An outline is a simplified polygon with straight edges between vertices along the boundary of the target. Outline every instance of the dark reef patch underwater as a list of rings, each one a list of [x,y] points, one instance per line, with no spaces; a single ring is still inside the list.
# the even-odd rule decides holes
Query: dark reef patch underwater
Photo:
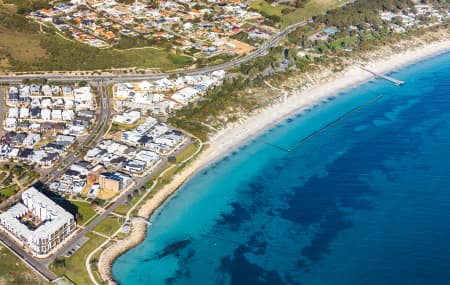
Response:
[[[308,111],[284,121],[193,178],[153,216],[148,235],[143,243],[119,258],[113,265],[113,276],[123,285],[148,284],[177,284],[286,285],[290,284],[313,285],[395,285],[450,284],[450,103],[450,53],[409,66],[397,71],[394,76],[407,82],[400,88],[379,79],[329,98]]]

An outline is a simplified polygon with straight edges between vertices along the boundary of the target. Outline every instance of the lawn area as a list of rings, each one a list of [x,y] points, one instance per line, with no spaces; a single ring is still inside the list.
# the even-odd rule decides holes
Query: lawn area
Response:
[[[135,123],[131,124],[122,124],[114,122],[111,127],[110,132],[125,131],[130,130],[135,128],[141,124],[145,121],[145,118],[143,116],[142,118],[136,121]],[[111,94],[113,93],[111,92],[110,92]]]
[[[76,222],[80,225],[82,225],[87,221],[93,216],[96,214],[94,210],[89,202],[75,201],[71,201],[69,202],[74,205],[78,208],[78,212],[80,215],[80,219]]]
[[[79,285],[91,284],[91,281],[85,267],[85,261],[88,255],[105,241],[105,239],[95,234],[90,233],[86,236],[91,239],[86,243],[71,256],[64,259],[65,263],[66,264],[57,266],[54,262],[50,265],[50,269],[58,275],[66,275],[69,279],[73,281]]]
[[[116,213],[122,215],[126,215],[127,213],[135,203],[139,200],[140,196],[139,197],[135,196],[134,196],[132,200],[128,200],[128,204],[122,204],[117,207],[114,211]]]
[[[35,150],[37,150],[49,143],[55,141],[55,138],[53,137],[44,137],[36,143],[33,148]]]
[[[183,161],[190,157],[197,151],[198,147],[199,147],[198,142],[193,142],[195,143],[192,143],[185,149],[179,154],[176,157],[176,162],[178,163]]]
[[[0,193],[4,195],[6,198],[11,197],[11,196],[19,191],[19,186],[18,186],[16,184],[0,189]]]
[[[5,284],[26,285],[31,284],[40,285],[49,284],[43,278],[38,275],[27,266],[12,253],[0,243],[0,284]]]
[[[331,43],[331,46],[333,46],[338,49],[339,48],[343,48],[343,47],[344,42],[346,46],[351,46],[357,42],[358,40],[358,38],[356,37],[346,37],[337,40]]]
[[[327,11],[338,7],[340,4],[346,2],[343,0],[311,0],[306,4],[304,8],[299,8],[283,17],[283,26],[288,26],[309,18],[316,15],[319,15]]]
[[[264,0],[256,0],[250,4],[250,8],[252,8],[260,12],[261,14],[266,15],[272,15],[281,17],[282,16],[282,12],[281,11],[286,8],[294,9],[290,6],[286,5],[281,5],[273,6],[266,1]]]
[[[281,5],[273,6],[265,0],[258,0],[251,3],[250,7],[258,11],[264,15],[268,15],[277,16],[281,18],[282,23],[285,27],[296,23],[309,18],[316,15],[319,15],[328,10],[338,7],[340,3],[344,3],[344,0],[310,0],[303,8],[299,8],[295,9],[294,7],[286,5]],[[285,15],[281,14],[283,9],[292,9],[293,11]]]
[[[118,217],[114,216],[109,216],[96,226],[94,227],[93,231],[109,236],[110,236],[120,228],[121,224]]]

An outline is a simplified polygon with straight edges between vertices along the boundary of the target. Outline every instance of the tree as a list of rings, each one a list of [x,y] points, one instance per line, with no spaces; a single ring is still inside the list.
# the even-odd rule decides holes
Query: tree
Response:
[[[54,263],[53,263],[56,268],[61,268],[66,266],[66,261],[65,257],[59,257],[55,259]]]

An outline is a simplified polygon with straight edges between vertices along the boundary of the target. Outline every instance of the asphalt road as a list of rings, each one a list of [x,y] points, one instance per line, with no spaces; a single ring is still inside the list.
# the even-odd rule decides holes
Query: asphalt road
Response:
[[[17,243],[10,238],[6,233],[0,230],[0,238],[3,244],[5,245],[19,257],[23,260],[42,276],[49,281],[56,279],[57,277],[53,272],[48,269],[48,267],[39,260],[33,257],[27,252]]]
[[[43,182],[50,183],[57,179],[75,162],[82,158],[82,154],[76,154],[85,147],[89,147],[97,144],[102,139],[109,128],[111,117],[111,110],[109,89],[107,85],[103,86],[103,83],[97,81],[98,92],[99,96],[98,97],[99,114],[97,123],[89,136],[82,142],[80,142],[79,147],[62,160],[47,173]],[[78,233],[55,254],[48,258],[42,259],[38,259],[27,252],[8,235],[1,231],[0,232],[0,239],[12,250],[20,257],[48,280],[54,280],[57,276],[48,269],[48,265],[52,262],[59,256],[66,252],[80,242],[87,232],[91,231],[95,225],[101,222],[107,215],[101,215],[94,221],[88,229]],[[0,115],[4,113],[1,111],[4,107],[2,103],[0,107]]]
[[[20,83],[25,79],[39,79],[44,78],[53,81],[67,82],[88,81],[97,81],[97,85],[99,89],[99,101],[98,101],[100,112],[97,123],[91,133],[80,146],[54,168],[47,173],[44,182],[49,183],[61,176],[74,162],[81,159],[82,155],[76,153],[84,147],[89,147],[95,145],[101,140],[108,129],[111,118],[111,113],[110,96],[107,81],[111,83],[136,80],[147,80],[164,78],[173,75],[194,75],[229,69],[240,65],[264,54],[271,48],[277,45],[281,39],[294,30],[307,24],[307,21],[302,21],[288,27],[281,31],[252,53],[225,63],[193,70],[187,70],[163,73],[123,74],[77,75],[71,75],[70,73],[52,74],[36,74],[6,75],[0,76],[0,84]],[[25,261],[43,275],[49,280],[54,280],[57,276],[48,269],[48,265],[52,262],[59,256],[63,255],[77,244],[97,225],[106,218],[109,214],[126,201],[129,194],[133,195],[134,190],[142,187],[157,173],[157,169],[161,169],[168,163],[166,158],[160,166],[145,177],[136,179],[137,184],[127,191],[123,193],[96,218],[89,225],[73,234],[69,240],[51,256],[45,259],[36,259],[28,253],[24,251],[22,247],[13,241],[4,233],[0,231],[0,239],[18,255]],[[181,152],[190,142],[183,145],[177,152]],[[344,2],[341,6],[354,1],[355,0]],[[5,104],[1,104],[0,109]],[[105,86],[105,92],[102,91]]]
[[[103,137],[108,129],[111,118],[111,112],[110,97],[108,84],[103,81],[117,82],[144,79],[157,79],[176,74],[194,75],[232,68],[262,55],[272,47],[276,45],[282,38],[295,29],[306,24],[306,20],[287,28],[276,35],[254,52],[245,56],[219,65],[181,72],[141,74],[123,74],[113,75],[109,74],[76,76],[72,75],[57,74],[32,74],[8,76],[0,76],[0,84],[9,83],[19,83],[24,79],[35,79],[44,78],[55,81],[67,82],[84,81],[96,81],[99,91],[98,102],[100,110],[97,123],[89,136],[70,154],[49,171],[44,173],[45,176],[42,182],[50,183],[58,178],[75,162],[82,158],[82,154],[77,154],[82,148],[96,145]],[[56,258],[64,254],[79,243],[93,228],[101,222],[120,205],[124,203],[127,199],[130,193],[132,196],[134,190],[142,187],[161,169],[168,163],[165,157],[163,162],[160,166],[145,177],[137,179],[134,187],[123,193],[96,218],[87,226],[73,234],[69,240],[64,243],[62,247],[49,257],[44,259],[37,259],[22,249],[22,247],[13,241],[4,233],[0,232],[0,239],[12,249],[25,261],[43,275],[49,280],[54,280],[57,276],[48,269],[48,265],[53,262]],[[190,142],[184,144],[176,153],[181,152]]]
[[[81,159],[83,155],[82,149],[94,146],[101,140],[106,133],[109,127],[111,119],[111,105],[110,98],[109,89],[107,85],[104,86],[102,82],[97,82],[98,94],[98,102],[99,113],[96,124],[93,130],[90,131],[90,135],[84,140],[79,143],[78,147],[67,156],[65,157],[49,170],[48,172],[44,170],[43,173],[46,176],[43,178],[43,182],[50,183],[57,179],[75,162]]]
[[[69,240],[65,242],[63,246],[56,251],[53,255],[45,259],[40,259],[40,263],[48,266],[51,263],[59,256],[62,256],[82,240],[86,234],[93,230],[93,228],[105,219],[112,212],[119,206],[127,200],[129,195],[133,195],[133,193],[136,189],[140,189],[162,169],[164,168],[167,163],[167,158],[163,157],[163,162],[155,169],[150,173],[144,177],[134,179],[136,185],[128,190],[124,192],[111,204],[106,206],[105,211],[102,213],[84,228],[75,233]],[[190,139],[182,145],[173,155],[175,156],[182,151],[192,143]]]
[[[152,80],[164,78],[173,75],[195,75],[212,72],[220,70],[226,70],[240,65],[264,54],[271,48],[278,44],[278,42],[288,34],[297,28],[306,25],[307,21],[303,21],[288,27],[281,31],[256,50],[249,54],[239,58],[218,65],[205,67],[193,70],[178,71],[162,73],[155,73],[133,74],[134,73],[114,74],[106,73],[98,75],[73,75],[69,73],[49,74],[44,73],[38,74],[40,73],[13,75],[4,75],[0,76],[0,83],[19,83],[26,79],[40,79],[44,78],[53,81],[67,82],[88,81],[101,81],[120,82],[136,80]]]
[[[44,78],[53,81],[67,82],[88,81],[101,81],[120,82],[138,80],[151,80],[165,78],[172,75],[196,75],[221,70],[226,70],[240,65],[264,54],[271,48],[277,45],[281,39],[296,29],[307,24],[312,19],[308,19],[297,23],[287,27],[278,33],[256,50],[249,54],[231,61],[213,66],[210,66],[192,70],[188,70],[169,72],[157,73],[147,72],[142,74],[124,73],[115,74],[106,72],[99,75],[74,75],[70,72],[46,73],[37,73],[14,75],[4,75],[0,76],[0,83],[19,83],[26,79],[40,79]],[[345,1],[339,5],[341,7],[356,1],[357,0],[348,0],[350,1]]]
[[[134,189],[140,189],[162,169],[163,169],[168,162],[166,157],[163,157],[163,162],[149,174],[144,177],[135,179],[136,185],[127,191],[121,194],[114,202],[107,206],[104,212],[102,213],[83,229],[79,229],[52,255],[43,259],[36,258],[26,251],[6,234],[0,231],[0,239],[12,250],[20,257],[48,280],[54,280],[57,276],[47,268],[57,257],[63,255],[78,244],[85,238],[86,234],[93,230],[93,228],[104,220],[109,214],[126,201],[129,195],[133,195]],[[80,143],[80,147],[75,150],[56,167],[49,171],[45,181],[49,183],[60,177],[72,164],[82,158],[82,154],[76,155],[77,151],[85,147],[90,147],[95,145],[103,138],[109,127],[111,119],[111,112],[109,88],[101,82],[97,82],[97,86],[99,91],[98,104],[100,110],[97,123],[90,135],[83,141],[86,143]],[[175,156],[192,143],[189,138],[173,155]]]
[[[0,136],[3,136],[5,132],[3,128],[3,123],[5,118],[7,114],[6,102],[5,97],[7,93],[7,91],[4,87],[0,85]]]

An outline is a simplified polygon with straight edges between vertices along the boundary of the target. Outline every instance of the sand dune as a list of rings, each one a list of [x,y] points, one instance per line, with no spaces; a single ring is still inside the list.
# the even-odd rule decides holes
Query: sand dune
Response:
[[[218,132],[215,136],[210,139],[210,147],[197,158],[191,165],[175,176],[173,180],[161,190],[139,210],[139,216],[148,217],[189,178],[202,169],[226,155],[234,149],[250,140],[275,124],[312,105],[351,87],[372,79],[373,75],[355,66],[349,66],[345,71],[328,78],[326,83],[316,85],[302,92],[291,93],[286,101],[266,108],[244,120]],[[384,73],[421,60],[431,56],[450,51],[450,39],[445,39],[392,55],[387,58],[379,58],[370,62],[364,66],[375,72]],[[129,238],[116,244],[104,251],[99,260],[99,267],[102,278],[110,284],[114,284],[110,270],[113,260],[135,245],[145,239],[146,223],[134,221],[131,234]]]

